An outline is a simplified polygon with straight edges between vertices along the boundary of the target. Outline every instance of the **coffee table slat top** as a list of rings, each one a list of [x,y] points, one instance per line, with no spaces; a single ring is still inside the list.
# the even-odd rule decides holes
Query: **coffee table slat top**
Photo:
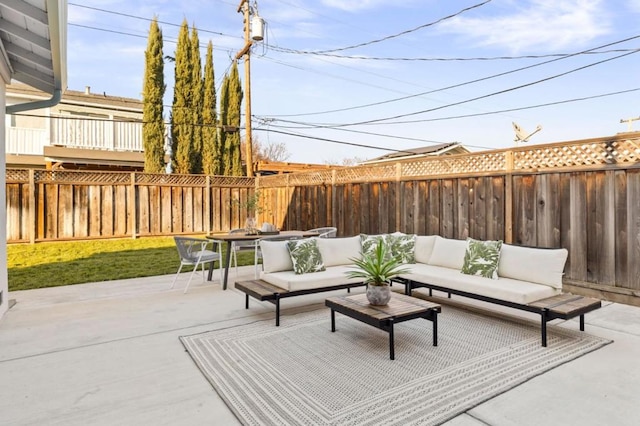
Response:
[[[341,310],[346,309],[363,314],[381,321],[391,318],[400,317],[425,312],[431,310],[441,311],[440,305],[431,302],[397,293],[392,293],[391,299],[387,305],[379,306],[370,305],[364,293],[359,295],[332,297],[326,299],[326,306],[331,307],[339,306]]]

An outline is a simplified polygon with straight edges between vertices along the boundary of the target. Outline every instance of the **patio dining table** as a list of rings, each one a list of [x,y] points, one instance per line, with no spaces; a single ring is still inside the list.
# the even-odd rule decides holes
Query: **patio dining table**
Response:
[[[288,231],[281,231],[277,234],[249,234],[237,233],[219,234],[207,236],[206,238],[220,242],[226,242],[226,250],[224,258],[224,269],[222,286],[223,290],[227,289],[228,276],[232,244],[235,241],[255,241],[267,237],[273,237],[277,236],[284,237],[300,237],[305,238],[319,236],[318,232],[303,231],[295,230]],[[213,261],[209,267],[208,280],[211,281],[213,272]]]

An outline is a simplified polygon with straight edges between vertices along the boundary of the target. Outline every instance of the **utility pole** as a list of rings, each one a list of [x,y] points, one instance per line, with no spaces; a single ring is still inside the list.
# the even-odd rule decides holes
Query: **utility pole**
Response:
[[[242,49],[236,56],[236,61],[244,56],[244,68],[245,72],[244,83],[245,88],[244,92],[245,110],[245,152],[246,174],[249,178],[253,176],[252,141],[251,116],[251,96],[250,73],[250,52],[252,45],[252,41],[250,33],[250,9],[249,0],[241,0],[237,12],[243,12],[244,26],[245,45]]]

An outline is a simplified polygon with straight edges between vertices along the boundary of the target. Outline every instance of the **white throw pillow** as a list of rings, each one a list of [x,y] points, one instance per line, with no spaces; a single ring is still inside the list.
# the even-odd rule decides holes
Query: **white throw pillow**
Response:
[[[467,244],[466,240],[460,240],[445,238],[436,235],[436,238],[431,256],[429,260],[428,264],[436,266],[440,266],[458,270],[461,270],[464,263],[464,258],[466,250]]]
[[[513,279],[547,285],[558,289],[562,289],[562,279],[565,265],[568,255],[568,249],[554,249],[523,247],[507,244],[503,244],[501,250],[498,272],[499,277],[511,278]]]
[[[415,242],[415,256],[416,262],[421,263],[427,264],[432,254],[435,242],[437,236],[433,235],[428,236],[424,236],[418,235]]]
[[[287,245],[287,241],[271,241],[261,240],[259,243],[261,248],[263,268],[264,272],[267,273],[293,270],[293,265]]]
[[[360,236],[354,236],[352,237],[328,238],[317,238],[317,242],[325,267],[344,265],[349,265],[353,264],[352,258],[360,259],[361,255],[361,241]]]

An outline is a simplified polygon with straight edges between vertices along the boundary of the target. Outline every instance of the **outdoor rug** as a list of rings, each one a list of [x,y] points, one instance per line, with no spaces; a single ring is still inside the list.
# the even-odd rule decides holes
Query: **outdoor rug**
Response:
[[[326,308],[281,318],[281,327],[274,327],[274,319],[183,337],[181,341],[197,365],[239,420],[244,425],[420,425],[439,424],[511,388],[553,368],[606,345],[609,341],[578,331],[576,323],[570,324],[571,329],[548,325],[548,348],[542,348],[539,322],[493,317],[485,312],[466,310],[444,305],[438,319],[438,347],[432,347],[432,323],[421,318],[395,325],[395,360],[389,360],[388,334],[336,312],[336,333],[330,332],[330,310]]]

